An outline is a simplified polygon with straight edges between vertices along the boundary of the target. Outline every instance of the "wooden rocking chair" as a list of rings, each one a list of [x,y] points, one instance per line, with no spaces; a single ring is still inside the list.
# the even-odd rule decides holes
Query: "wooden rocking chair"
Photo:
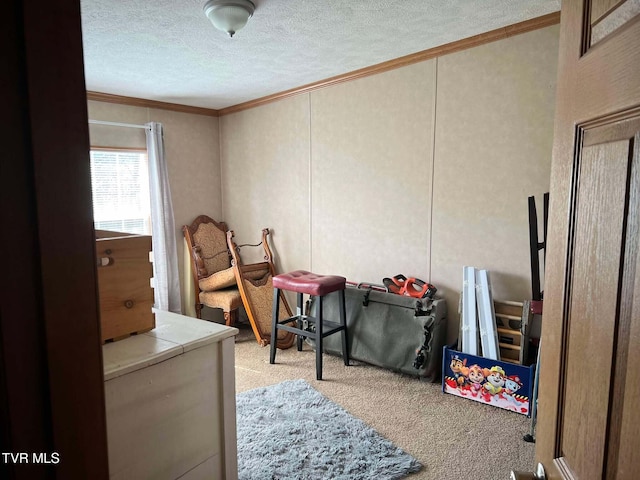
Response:
[[[223,310],[226,325],[233,325],[237,318],[237,312],[242,303],[242,299],[236,284],[236,277],[231,265],[231,256],[227,246],[226,235],[227,227],[224,222],[219,223],[205,215],[200,215],[191,224],[182,226],[184,235],[191,250],[192,270],[195,294],[195,309],[197,318],[201,318],[202,305],[212,308],[218,308]]]
[[[227,231],[227,244],[232,257],[232,265],[243,304],[257,341],[262,346],[267,346],[271,341],[271,336],[273,293],[272,278],[276,273],[267,239],[270,230],[266,228],[262,230],[262,241],[256,245],[236,245],[233,239],[234,231]],[[264,251],[264,262],[245,265],[241,262],[239,251],[241,247],[249,246],[256,247],[262,245]],[[295,334],[281,330],[278,334],[276,346],[281,349],[291,348],[297,338]],[[292,316],[290,308],[282,291],[279,296],[280,302],[279,319],[283,320]]]

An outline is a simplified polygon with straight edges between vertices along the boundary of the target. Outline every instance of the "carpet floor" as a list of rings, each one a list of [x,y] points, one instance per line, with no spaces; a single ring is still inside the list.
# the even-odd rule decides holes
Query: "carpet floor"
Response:
[[[293,379],[303,379],[325,396],[374,429],[396,446],[416,458],[423,466],[421,470],[408,476],[407,480],[494,480],[507,479],[511,470],[533,471],[535,445],[524,442],[522,436],[530,431],[530,420],[522,415],[442,393],[440,384],[434,384],[355,361],[347,368],[338,356],[324,355],[323,381],[315,381],[315,353],[307,344],[301,353],[294,348],[278,351],[275,365],[269,365],[269,347],[259,347],[248,324],[239,324],[240,333],[236,340],[236,393]]]
[[[420,470],[421,466],[418,461],[382,437],[373,429],[318,392],[304,380],[289,380],[271,386],[254,389],[237,395],[237,423],[239,480],[268,480],[277,479],[300,480],[332,479],[341,480],[391,480],[400,479],[413,472]]]

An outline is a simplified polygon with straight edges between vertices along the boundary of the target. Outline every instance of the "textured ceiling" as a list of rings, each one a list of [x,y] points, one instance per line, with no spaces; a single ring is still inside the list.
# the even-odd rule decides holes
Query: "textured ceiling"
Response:
[[[257,9],[246,27],[230,38],[213,27],[203,13],[204,0],[81,0],[85,70],[87,90],[201,107],[219,109],[304,85],[560,10],[560,0],[253,0]]]

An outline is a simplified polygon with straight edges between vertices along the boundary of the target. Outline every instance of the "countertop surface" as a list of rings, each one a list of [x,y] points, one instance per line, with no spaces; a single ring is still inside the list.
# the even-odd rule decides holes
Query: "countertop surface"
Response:
[[[146,333],[135,335],[125,339],[103,345],[103,357],[104,379],[106,381],[166,360],[194,349],[229,338],[238,334],[238,330],[235,328],[170,312],[154,310],[156,317],[156,328]]]

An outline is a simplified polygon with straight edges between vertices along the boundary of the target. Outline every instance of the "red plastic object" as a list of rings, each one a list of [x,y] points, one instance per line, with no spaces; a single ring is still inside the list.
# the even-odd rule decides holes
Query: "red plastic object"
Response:
[[[403,290],[403,294],[409,296],[417,298],[424,298],[428,296],[433,296],[437,289],[432,285],[419,279],[413,277],[406,280],[404,284]]]

